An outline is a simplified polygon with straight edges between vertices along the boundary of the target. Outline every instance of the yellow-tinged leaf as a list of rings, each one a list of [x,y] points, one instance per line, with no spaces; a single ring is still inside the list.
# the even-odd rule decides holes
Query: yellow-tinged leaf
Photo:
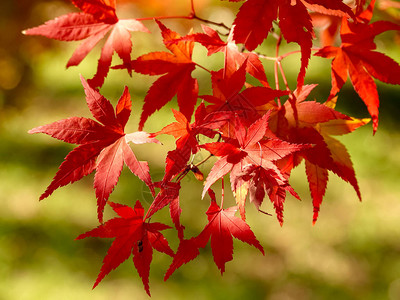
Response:
[[[331,156],[334,162],[334,167],[330,170],[332,171],[344,180],[352,185],[361,201],[361,195],[360,191],[351,159],[349,154],[345,146],[339,141],[333,138],[328,136],[324,136],[324,140],[326,143],[331,153]]]
[[[370,122],[371,120],[370,118],[366,118],[362,119],[351,118],[351,120],[336,119],[323,123],[319,123],[320,133],[323,135],[341,135],[349,133],[362,126]]]
[[[239,209],[240,213],[242,219],[245,220],[245,205],[246,197],[248,192],[249,186],[249,181],[240,180],[236,186],[234,191],[233,191],[237,205]]]
[[[352,162],[349,154],[345,146],[339,141],[338,140],[331,137],[324,136],[324,141],[326,142],[329,149],[331,153],[331,156],[335,163],[337,163],[343,166],[345,166],[349,168],[352,168]]]
[[[335,109],[338,97],[336,96],[332,98],[327,100],[324,104],[325,105],[330,108]]]

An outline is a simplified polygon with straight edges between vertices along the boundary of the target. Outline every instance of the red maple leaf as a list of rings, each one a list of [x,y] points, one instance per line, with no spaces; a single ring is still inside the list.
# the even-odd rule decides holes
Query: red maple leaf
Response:
[[[215,200],[215,194],[211,192],[212,200],[210,206],[206,213],[208,217],[209,222],[198,236],[188,239],[181,237],[179,246],[172,263],[166,273],[164,280],[166,280],[181,266],[196,258],[200,254],[199,249],[205,247],[211,238],[211,245],[214,261],[222,274],[225,270],[225,264],[233,259],[233,237],[234,237],[257,248],[264,256],[264,251],[262,247],[247,223],[243,220],[235,216],[235,212],[237,211],[237,207],[231,207],[227,209],[223,209],[218,206]]]
[[[286,174],[290,174],[291,169],[297,166],[304,157],[306,164],[306,172],[314,208],[313,223],[316,222],[328,180],[328,170],[333,172],[345,181],[351,183],[361,201],[361,196],[352,163],[349,155],[344,145],[329,135],[342,135],[353,131],[357,128],[368,123],[370,119],[356,119],[347,116],[334,110],[335,102],[331,100],[324,104],[313,101],[304,101],[315,85],[304,86],[301,93],[294,92],[295,101],[288,101],[274,112],[271,117],[272,129],[281,138],[293,143],[307,143],[315,145],[311,148],[294,153],[288,164],[285,161]]]
[[[168,103],[177,94],[178,107],[185,117],[190,120],[197,100],[198,88],[197,80],[190,75],[197,65],[192,60],[192,55],[194,43],[190,41],[182,41],[174,43],[170,42],[180,38],[179,34],[169,29],[159,21],[156,21],[161,30],[164,44],[171,53],[167,52],[153,52],[141,56],[131,62],[129,68],[133,68],[138,73],[149,75],[164,75],[155,81],[149,90],[144,100],[143,110],[140,121],[139,129],[142,129],[148,117]],[[116,67],[121,69],[121,66]]]
[[[71,0],[74,5],[83,11],[80,13],[71,13],[46,22],[46,23],[37,27],[25,30],[23,33],[27,35],[39,35],[58,40],[65,41],[75,41],[84,40],[81,44],[74,52],[67,64],[67,68],[71,66],[75,66],[79,64],[105,35],[110,31],[110,34],[102,49],[96,73],[93,78],[89,80],[89,84],[94,87],[98,87],[102,86],[110,68],[114,50],[122,60],[125,66],[130,66],[132,45],[130,32],[136,31],[149,32],[147,28],[139,21],[134,19],[121,20],[116,16],[115,9],[115,1],[101,0],[93,0],[89,1],[77,0]]]
[[[372,51],[376,49],[376,45],[373,41],[376,35],[389,30],[400,30],[400,25],[385,21],[379,21],[369,24],[371,19],[375,1],[372,1],[365,11],[357,15],[357,18],[363,22],[351,23],[343,17],[341,31],[342,45],[339,47],[327,46],[318,51],[315,55],[328,58],[333,58],[332,65],[332,87],[330,93],[331,98],[335,96],[343,86],[346,81],[349,74],[353,86],[367,107],[373,121],[373,131],[376,132],[378,126],[379,102],[379,98],[376,85],[374,81],[373,77],[383,82],[393,84],[400,84],[400,65],[383,53]]]
[[[148,133],[139,131],[129,134],[124,134],[124,128],[130,116],[132,103],[127,86],[116,106],[115,112],[110,102],[94,89],[81,77],[85,91],[87,104],[92,114],[98,122],[88,118],[74,117],[34,128],[28,133],[44,133],[65,142],[80,145],[68,154],[46,191],[40,196],[40,200],[49,196],[58,188],[74,182],[96,170],[96,174],[94,178],[94,187],[98,204],[98,216],[101,223],[102,221],[104,207],[121,174],[124,162],[134,174],[147,184],[154,196],[154,190],[147,162],[138,161],[128,144],[130,141],[136,144],[147,143],[159,143],[156,139],[150,138]]]
[[[310,147],[310,145],[302,144],[293,144],[277,139],[266,138],[268,113],[261,118],[254,122],[247,130],[240,118],[236,117],[235,134],[236,140],[231,139],[227,142],[218,142],[205,144],[201,146],[209,151],[213,154],[221,157],[213,166],[205,182],[203,193],[203,197],[208,189],[219,179],[231,171],[231,186],[236,198],[243,220],[244,218],[244,202],[249,186],[244,182],[250,179],[238,182],[246,172],[250,166],[259,168],[274,179],[269,182],[273,186],[287,186],[288,182],[274,162],[281,159],[294,152],[305,149]],[[282,222],[281,214],[282,210],[281,205],[277,206],[275,201],[273,201],[280,222]],[[258,198],[258,203],[262,203],[262,199]],[[255,173],[252,177],[259,176]]]
[[[283,207],[286,197],[286,191],[290,192],[295,197],[300,200],[299,196],[289,184],[284,173],[279,169],[286,180],[284,181],[276,175],[276,170],[266,169],[258,165],[252,164],[248,164],[241,169],[235,172],[231,172],[230,181],[231,179],[231,187],[235,197],[242,219],[245,220],[245,201],[248,194],[250,202],[254,204],[259,211],[265,197],[267,195],[273,205],[279,222],[282,227],[283,224],[283,213],[284,207]]]
[[[173,261],[167,271],[164,277],[164,281],[166,281],[174,272],[176,270],[184,264],[185,264],[194,259],[200,254],[199,249],[199,248],[196,242],[196,238],[186,239],[181,238],[177,251],[173,259]]]
[[[209,27],[202,24],[203,33],[194,33],[181,38],[180,40],[189,40],[197,42],[206,47],[208,51],[207,55],[209,56],[218,52],[223,52],[225,57],[224,62],[223,74],[222,77],[227,78],[231,77],[236,70],[247,60],[246,71],[248,73],[260,81],[263,86],[267,87],[269,86],[264,68],[257,54],[253,53],[248,53],[239,51],[238,47],[233,40],[234,25],[229,34],[226,42],[221,39],[217,31]]]
[[[236,43],[243,43],[249,51],[253,50],[265,40],[273,26],[273,21],[279,18],[279,26],[283,35],[287,42],[294,42],[300,45],[301,51],[301,66],[297,81],[297,87],[303,86],[305,73],[308,62],[311,55],[312,39],[314,35],[311,18],[307,9],[336,15],[349,16],[353,15],[351,9],[340,0],[283,0],[279,1],[271,0],[249,0],[242,5],[238,14],[234,22],[235,28],[233,38]]]
[[[288,91],[275,90],[265,86],[249,87],[243,90],[246,80],[246,70],[249,62],[245,60],[238,70],[233,72],[230,77],[224,76],[224,68],[216,72],[211,72],[213,95],[203,95],[199,97],[212,104],[206,107],[208,112],[220,112],[225,111],[237,113],[240,116],[249,120],[255,120],[259,118],[260,114],[257,108],[273,101],[276,97],[280,97],[288,94]]]
[[[211,129],[217,128],[228,121],[228,116],[222,116],[214,114],[206,114],[204,103],[201,103],[195,113],[195,123],[190,124],[186,117],[180,112],[172,109],[174,116],[177,121],[166,126],[158,132],[152,134],[153,137],[162,134],[168,134],[174,136],[176,140],[176,149],[168,152],[166,160],[166,166],[165,175],[163,179],[164,182],[169,180],[187,167],[187,163],[191,154],[197,154],[199,145],[197,138],[199,134],[201,134],[211,138],[215,137],[216,132]]]
[[[257,248],[260,252],[264,254],[263,246],[262,247],[247,223],[234,215],[237,210],[237,207],[232,207],[225,209],[220,208],[215,201],[211,201],[210,207],[206,213],[209,222],[201,233],[196,238],[196,244],[201,248],[205,247],[209,240],[211,239],[211,247],[215,263],[220,270],[222,274],[225,270],[225,263],[233,259],[233,241],[232,237],[234,237]]]
[[[146,216],[144,219],[144,209],[138,200],[133,209],[128,206],[110,202],[110,205],[119,217],[114,218],[92,230],[78,236],[76,240],[88,237],[115,238],[104,259],[102,267],[93,287],[94,288],[99,284],[104,277],[126,260],[133,254],[133,262],[144,285],[146,291],[150,296],[149,283],[149,274],[153,253],[153,248],[170,256],[175,256],[173,252],[164,236],[159,231],[172,228],[162,223],[154,223],[146,222]]]
[[[155,213],[164,207],[172,203],[171,211],[171,217],[177,229],[181,228],[179,219],[181,211],[179,204],[179,192],[181,187],[179,182],[173,182],[170,181],[166,182],[156,182],[155,185],[161,189],[151,204],[148,210],[147,217],[148,219]]]

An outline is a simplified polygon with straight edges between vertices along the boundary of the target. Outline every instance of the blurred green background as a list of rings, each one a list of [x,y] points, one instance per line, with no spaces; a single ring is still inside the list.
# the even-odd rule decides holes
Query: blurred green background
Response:
[[[39,203],[38,198],[50,182],[61,162],[72,146],[43,135],[28,135],[27,131],[34,127],[72,116],[90,116],[79,79],[79,72],[89,79],[93,74],[100,51],[97,47],[79,67],[65,70],[65,64],[78,43],[57,42],[39,37],[26,37],[21,34],[22,30],[75,10],[67,1],[40,0],[1,1],[0,8],[0,285],[0,299],[148,299],[141,282],[130,259],[108,275],[95,290],[91,289],[111,240],[89,239],[73,241],[78,235],[97,226],[95,199],[92,187],[93,175],[57,191],[49,198]],[[303,165],[294,171],[290,182],[304,201],[299,202],[289,195],[285,208],[285,223],[281,228],[275,218],[257,213],[254,207],[248,206],[248,222],[267,252],[263,257],[256,249],[235,241],[234,261],[227,263],[225,275],[221,277],[213,261],[209,247],[205,248],[196,260],[180,268],[167,282],[163,282],[163,276],[171,261],[169,257],[155,252],[150,275],[150,288],[154,299],[241,299],[245,298],[282,300],[295,299],[400,299],[400,175],[399,88],[377,83],[381,99],[380,128],[374,137],[370,124],[341,139],[352,156],[363,198],[361,204],[350,186],[332,174],[317,225],[312,226],[312,208]],[[153,79],[137,75],[131,78],[122,72],[111,70],[101,92],[115,104],[126,83],[133,96],[133,115],[126,130],[136,131],[142,99]],[[206,222],[206,216],[197,212],[207,210],[208,202],[199,200],[202,184],[187,176],[182,194],[183,222],[187,228],[187,236],[199,234]],[[165,14],[187,14],[188,6],[184,0],[175,8],[172,1],[147,1],[128,2],[118,15],[151,16]],[[149,194],[140,181],[124,169],[119,183],[110,200],[132,205],[138,198],[148,208]],[[133,148],[139,159],[148,160],[155,179],[161,178],[165,154],[174,147],[172,138],[163,136],[163,145],[139,145]],[[329,91],[329,61],[314,57],[305,82],[320,84],[313,96],[322,101]],[[237,10],[239,4],[210,1],[196,1],[200,16],[232,23],[233,13],[225,5]],[[338,110],[360,117],[367,117],[366,110],[348,82],[340,95]],[[148,34],[134,33],[134,56],[162,48],[160,44],[153,45]],[[393,33],[384,33],[378,43],[379,50],[400,61],[399,45],[393,44]],[[169,108],[165,108],[150,119],[145,130],[152,132],[159,130],[172,119]],[[171,21],[165,23],[183,35],[197,22],[175,23]],[[298,60],[298,56],[284,61],[284,67],[293,83],[298,67],[285,68]],[[177,248],[175,231],[166,232],[173,249]],[[149,22],[153,40],[161,41],[157,29]],[[161,212],[156,221],[169,223],[167,212]],[[203,62],[216,68],[221,56]],[[195,54],[200,60],[206,53],[198,46]],[[208,81],[205,72],[197,72],[200,81]],[[264,48],[266,54],[273,55],[275,49]],[[264,210],[273,211],[267,199]],[[233,199],[226,187],[227,202]],[[107,218],[114,215],[106,211]],[[211,93],[205,89],[200,93]]]

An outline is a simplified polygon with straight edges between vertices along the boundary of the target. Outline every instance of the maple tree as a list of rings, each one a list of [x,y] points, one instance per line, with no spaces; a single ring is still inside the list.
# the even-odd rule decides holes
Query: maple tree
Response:
[[[400,25],[386,20],[371,21],[375,11],[375,1],[309,0],[248,0],[243,2],[231,26],[216,21],[200,18],[195,11],[195,1],[188,1],[191,9],[188,15],[118,19],[116,12],[116,0],[70,0],[80,11],[61,16],[42,25],[23,31],[27,35],[39,35],[63,41],[82,41],[68,62],[66,67],[77,66],[107,34],[94,77],[88,80],[81,77],[87,105],[94,118],[72,117],[32,129],[28,133],[44,133],[65,142],[79,145],[66,156],[52,181],[40,198],[45,199],[60,187],[79,180],[95,171],[94,184],[99,226],[76,238],[97,237],[114,239],[105,257],[94,287],[111,271],[132,255],[134,264],[149,296],[149,272],[154,249],[172,257],[172,262],[165,275],[165,281],[181,266],[197,257],[210,240],[214,262],[223,274],[226,262],[233,259],[233,237],[254,247],[264,254],[264,250],[246,221],[246,204],[253,203],[259,212],[266,213],[262,207],[267,194],[281,226],[284,221],[283,212],[287,191],[296,198],[301,199],[289,182],[292,170],[303,161],[313,205],[313,224],[317,221],[327,186],[329,170],[351,185],[361,201],[361,193],[349,154],[344,145],[332,136],[347,134],[370,122],[370,118],[354,118],[335,110],[336,102],[342,100],[339,93],[348,77],[357,93],[365,104],[372,119],[373,133],[378,129],[379,99],[374,78],[389,84],[400,84],[400,65],[391,58],[376,50],[374,39],[378,34],[391,30],[400,31]],[[127,69],[129,74],[136,73],[157,77],[145,96],[137,132],[124,132],[132,110],[130,91],[125,87],[115,108],[100,92],[110,69]],[[205,184],[199,199],[210,198],[210,206],[205,213],[208,223],[197,236],[185,238],[185,227],[181,222],[180,192],[182,179],[190,173]],[[133,207],[108,201],[118,182],[124,164],[146,185],[154,198],[146,213],[139,199]],[[157,137],[164,134],[174,136],[176,147],[167,153],[164,177],[153,183],[148,162],[137,159],[129,144],[158,143]],[[308,97],[317,84],[307,83],[306,73],[313,56],[331,59],[331,91],[323,102]],[[149,32],[144,22],[155,22],[160,30],[162,41],[168,51],[155,51],[132,58],[131,32]],[[172,109],[176,122],[162,125],[159,131],[151,133],[143,131],[150,116],[176,97],[178,110]],[[167,205],[179,242],[176,252],[171,249],[167,240],[160,231],[173,228],[165,224],[149,221]],[[193,51],[197,43],[206,48],[208,56],[223,52],[223,68],[216,70],[194,60]],[[191,32],[182,36],[164,24],[163,19],[199,21],[203,32]],[[300,52],[300,64],[295,87],[289,85],[282,62],[286,57]],[[199,95],[199,86],[206,84],[194,76],[195,69],[209,73],[213,94]],[[224,209],[223,180],[228,176],[236,205]],[[275,86],[271,87],[266,75],[264,61],[273,61]],[[279,55],[282,41],[297,43],[299,50]],[[104,222],[103,212],[106,206],[110,206],[118,216]],[[272,49],[264,43],[267,39],[275,41],[274,56],[268,56],[264,53]],[[222,181],[222,198],[218,205],[214,191]],[[112,56],[115,51],[123,62],[112,66]],[[209,154],[195,165],[194,158],[201,152]],[[205,167],[205,161],[213,163],[210,170]],[[395,5],[385,1],[385,8]]]

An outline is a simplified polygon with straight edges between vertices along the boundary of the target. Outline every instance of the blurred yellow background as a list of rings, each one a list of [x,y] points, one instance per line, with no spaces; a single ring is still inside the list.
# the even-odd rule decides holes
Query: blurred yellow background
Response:
[[[111,240],[89,238],[74,242],[78,235],[97,226],[95,199],[92,174],[81,181],[60,189],[47,199],[39,203],[38,198],[50,182],[61,162],[73,147],[44,135],[28,135],[27,131],[34,127],[72,116],[90,116],[79,79],[79,72],[89,79],[93,74],[100,51],[99,46],[77,67],[66,70],[65,64],[78,43],[57,42],[40,37],[28,37],[21,34],[21,30],[39,25],[50,19],[76,10],[67,1],[49,0],[20,0],[0,2],[0,299],[148,299],[131,259],[108,275],[95,290],[91,290]],[[162,279],[172,259],[155,252],[150,274],[150,286],[153,299],[270,299],[274,300],[305,299],[400,299],[400,176],[399,87],[378,84],[381,101],[380,127],[374,137],[370,125],[340,139],[347,147],[352,157],[363,198],[362,204],[350,186],[332,174],[317,225],[312,226],[312,207],[303,165],[294,171],[290,182],[302,198],[301,202],[288,195],[285,209],[285,223],[281,228],[276,218],[257,213],[254,207],[248,206],[248,221],[266,251],[265,257],[248,245],[235,241],[234,260],[226,265],[226,273],[221,277],[212,259],[210,248],[206,247],[198,258],[176,271],[166,283]],[[101,92],[115,104],[126,83],[133,96],[133,116],[128,125],[132,131],[136,130],[143,96],[153,79],[137,75],[131,78],[121,71],[112,69]],[[198,212],[207,210],[208,202],[200,200],[202,184],[187,176],[181,198],[184,211],[182,217],[188,236],[198,234],[206,222],[206,216]],[[189,13],[189,1],[126,1],[120,13],[130,17],[179,14]],[[148,208],[150,195],[137,178],[125,170],[110,200],[133,205],[137,198]],[[171,137],[163,137],[165,145],[137,145],[134,150],[140,160],[148,160],[155,179],[161,176],[165,154],[174,145]],[[231,23],[235,13],[223,7],[239,8],[239,4],[208,0],[195,2],[200,17]],[[330,78],[329,61],[314,58],[306,78],[306,83],[319,83],[317,99],[322,101],[329,91]],[[367,117],[366,110],[348,82],[339,99],[338,109],[359,117]],[[134,57],[153,50],[150,39],[161,40],[157,28],[149,21],[152,36],[140,33],[133,35]],[[168,107],[150,119],[145,130],[152,132],[159,130],[173,118]],[[400,61],[399,46],[391,43],[393,35],[385,33],[378,44],[379,50]],[[165,22],[183,35],[194,25],[198,28],[199,22]],[[172,240],[171,247],[177,249],[176,233],[171,230],[166,235]],[[169,223],[167,211],[154,217],[161,222]],[[206,53],[196,45],[196,54],[200,59]],[[287,73],[295,81],[297,67]],[[196,73],[202,81],[208,81],[206,73]],[[273,211],[267,199],[264,210]],[[225,193],[232,200],[228,186]]]

